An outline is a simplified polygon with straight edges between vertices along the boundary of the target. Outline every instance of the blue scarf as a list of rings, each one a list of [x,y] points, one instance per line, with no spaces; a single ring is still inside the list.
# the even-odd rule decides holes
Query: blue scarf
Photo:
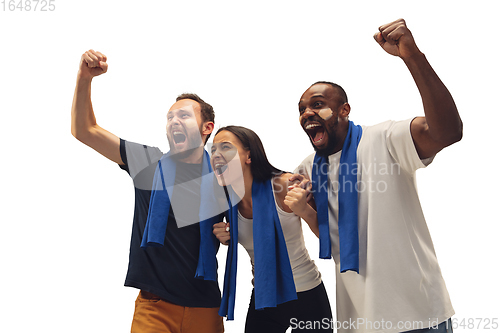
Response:
[[[359,249],[358,226],[358,193],[356,189],[357,183],[357,148],[362,135],[362,127],[354,125],[352,121],[349,121],[349,126],[347,135],[344,142],[340,159],[338,200],[339,204],[339,215],[338,222],[341,272],[352,270],[359,273]],[[331,243],[329,229],[328,198],[328,179],[329,163],[328,156],[322,156],[315,154],[312,172],[312,189],[317,208],[317,214],[320,237],[320,258],[325,259],[331,259]]]
[[[201,201],[199,209],[200,224],[200,245],[198,266],[194,277],[202,279],[216,281],[217,276],[216,245],[218,241],[213,234],[212,229],[214,223],[220,222],[218,217],[220,213],[219,206],[214,197],[213,174],[209,161],[210,159],[208,153],[204,150],[202,166],[202,175],[200,193],[201,197]],[[142,248],[163,246],[166,232],[170,206],[170,201],[174,188],[176,170],[177,164],[170,156],[170,152],[163,155],[159,161],[154,175],[148,215],[141,245]]]
[[[258,182],[254,180],[252,187],[253,234],[255,270],[254,288],[255,292],[255,306],[257,310],[268,307],[275,307],[279,304],[297,299],[297,296],[285,240],[276,208],[271,181]],[[234,320],[234,312],[236,288],[238,233],[238,210],[237,205],[231,205],[238,199],[230,187],[228,187],[230,204],[229,212],[230,232],[230,241],[227,255],[223,294],[219,312],[219,316],[227,316],[227,320]]]

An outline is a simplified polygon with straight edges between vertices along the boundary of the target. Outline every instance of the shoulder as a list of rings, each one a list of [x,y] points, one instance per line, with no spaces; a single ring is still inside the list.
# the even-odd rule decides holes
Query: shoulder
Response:
[[[151,166],[155,167],[158,161],[164,155],[159,148],[120,139],[120,152],[122,159],[132,178],[136,178],[134,177],[143,170]]]
[[[410,125],[413,119],[413,118],[400,121],[388,120],[374,125],[366,126],[362,126],[362,136],[359,145],[362,146],[386,146],[387,142],[393,140],[398,140],[411,138],[410,129]]]
[[[317,153],[313,152],[304,159],[301,164],[310,163],[312,163],[314,160],[315,154]]]
[[[422,161],[419,157],[414,144],[411,132],[411,125],[414,120],[419,118],[409,118],[409,119],[397,121],[390,120],[379,124],[363,128],[363,134],[359,146],[358,154],[365,156],[371,155],[372,156],[376,155],[378,163],[384,155],[398,163],[405,170],[412,173],[419,168],[423,167],[430,163],[433,159]]]
[[[283,173],[283,174],[273,177],[273,184],[275,193],[283,191],[283,190],[287,191],[289,180],[292,175],[291,173]]]
[[[128,158],[129,157],[133,156],[137,159],[142,159],[147,160],[151,163],[155,163],[162,157],[163,153],[158,147],[150,146],[129,141],[120,138],[121,144],[121,148]]]
[[[378,133],[382,133],[386,134],[391,132],[398,131],[408,132],[409,134],[410,129],[410,125],[414,118],[409,119],[396,121],[394,120],[388,120],[374,125],[366,126],[362,126],[363,136],[367,135],[377,135]]]
[[[314,152],[306,157],[294,171],[295,174],[309,174],[309,172],[312,168],[313,162],[314,162],[314,158],[316,153]]]

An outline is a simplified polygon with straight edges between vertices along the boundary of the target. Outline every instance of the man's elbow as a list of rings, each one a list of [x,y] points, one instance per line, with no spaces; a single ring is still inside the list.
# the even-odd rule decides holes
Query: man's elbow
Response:
[[[456,125],[454,130],[452,131],[450,131],[449,140],[449,145],[459,142],[462,139],[463,135],[463,124],[461,120],[458,121],[460,122]]]
[[[90,136],[90,131],[88,130],[79,129],[73,126],[72,126],[71,130],[71,134],[79,141],[83,143],[88,145],[88,143]]]
[[[78,138],[78,133],[72,126],[71,128],[71,132],[72,136],[76,138],[77,140]]]
[[[447,147],[458,142],[462,139],[463,135],[463,124],[460,119],[459,123],[453,126],[448,127],[447,131],[439,136],[435,138],[435,142],[437,143],[443,148]]]

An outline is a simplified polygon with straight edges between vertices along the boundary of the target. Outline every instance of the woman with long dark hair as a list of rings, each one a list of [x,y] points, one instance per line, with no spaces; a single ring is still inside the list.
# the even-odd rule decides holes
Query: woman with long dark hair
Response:
[[[237,245],[242,244],[251,258],[254,286],[247,315],[245,329],[246,333],[284,332],[291,326],[293,332],[333,332],[332,315],[328,297],[319,272],[316,266],[309,256],[303,238],[300,217],[294,214],[285,202],[290,174],[276,168],[269,163],[260,139],[252,130],[238,126],[228,126],[218,130],[215,136],[211,152],[211,163],[219,185],[225,187],[230,209],[227,215],[229,223],[222,222],[214,225],[214,233],[223,244],[229,244],[224,283],[223,295],[219,314],[233,320],[236,287]]]

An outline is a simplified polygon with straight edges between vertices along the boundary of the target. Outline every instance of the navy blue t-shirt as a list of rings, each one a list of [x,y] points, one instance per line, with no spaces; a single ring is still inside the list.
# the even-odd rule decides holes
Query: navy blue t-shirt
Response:
[[[167,224],[167,229],[163,247],[149,247],[145,249],[140,247],[148,213],[151,190],[154,173],[159,160],[163,154],[158,148],[141,145],[120,139],[120,153],[124,165],[119,165],[123,170],[127,171],[134,181],[135,195],[135,204],[128,270],[125,285],[143,290],[154,294],[167,301],[178,305],[192,307],[219,307],[221,298],[218,283],[214,281],[205,281],[194,277],[198,262],[200,239],[200,227],[199,223],[192,224],[179,228],[171,207]],[[201,164],[178,163],[177,167],[175,183],[180,184],[188,181],[192,187],[201,176]],[[200,198],[199,191],[183,190],[181,186],[174,191],[172,200],[186,200],[181,195],[188,195],[189,203],[188,207],[199,207]]]

